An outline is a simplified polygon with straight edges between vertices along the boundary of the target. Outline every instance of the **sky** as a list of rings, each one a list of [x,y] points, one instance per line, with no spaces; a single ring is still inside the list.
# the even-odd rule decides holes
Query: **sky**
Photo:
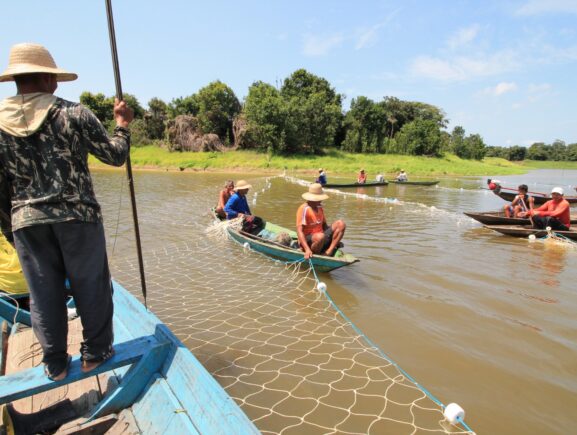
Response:
[[[448,131],[460,124],[468,134],[480,134],[487,145],[506,146],[563,140],[568,144],[577,142],[577,0],[359,0],[223,1],[167,0],[163,2],[143,0],[112,0],[123,91],[135,95],[144,108],[153,96],[169,102],[174,98],[188,96],[217,79],[229,86],[242,102],[252,82],[261,81],[280,87],[284,79],[300,68],[326,79],[344,98],[344,111],[353,99],[363,95],[377,102],[388,96],[435,105],[444,111],[449,121]],[[55,94],[77,102],[83,90],[113,96],[115,89],[104,0],[10,0],[2,3],[3,24],[0,28],[0,70],[7,68],[10,46],[22,42],[40,43],[50,50],[58,66],[80,75],[77,81],[60,84]],[[13,83],[0,83],[0,99],[15,94]]]

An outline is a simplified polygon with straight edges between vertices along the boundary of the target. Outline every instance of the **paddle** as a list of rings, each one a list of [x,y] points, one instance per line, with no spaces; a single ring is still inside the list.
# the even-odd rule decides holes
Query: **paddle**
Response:
[[[139,267],[141,284],[145,307],[147,308],[147,295],[143,261],[139,228],[133,179],[131,166],[130,153],[130,149],[126,159],[126,169],[131,201],[134,227]],[[106,4],[107,17],[112,58],[116,89],[116,96],[120,102],[123,98],[119,68],[113,17],[111,0],[105,0]]]
[[[532,216],[532,206],[531,209],[528,208],[526,202],[525,204],[524,198],[520,197],[520,199],[522,203],[524,208],[529,214],[528,216],[532,227],[535,227],[534,222]]]

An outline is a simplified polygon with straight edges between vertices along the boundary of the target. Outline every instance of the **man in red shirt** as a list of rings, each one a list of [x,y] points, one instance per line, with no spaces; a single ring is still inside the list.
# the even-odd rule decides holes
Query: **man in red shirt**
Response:
[[[321,184],[314,183],[309,186],[309,191],[301,195],[307,201],[299,207],[296,217],[296,223],[298,239],[300,246],[305,253],[304,258],[309,259],[315,254],[320,254],[330,256],[334,255],[334,253],[345,232],[346,226],[342,220],[337,220],[330,226],[327,225],[321,201],[328,199],[328,195],[324,194]]]
[[[562,187],[556,187],[552,189],[552,199],[547,202],[536,209],[525,212],[520,214],[520,217],[532,216],[533,223],[534,227],[543,229],[544,228],[549,227],[553,230],[567,231],[570,227],[570,205],[568,201],[564,199],[563,195],[564,193]]]

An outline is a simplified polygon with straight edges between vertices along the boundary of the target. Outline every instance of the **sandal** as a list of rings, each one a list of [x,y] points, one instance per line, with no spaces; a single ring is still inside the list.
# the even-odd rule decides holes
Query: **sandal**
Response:
[[[50,380],[55,381],[60,381],[66,378],[68,371],[69,366],[71,362],[71,357],[72,356],[68,355],[66,361],[63,368],[61,368],[61,362],[55,363],[56,362],[45,364],[44,371],[46,375]]]
[[[82,373],[87,373],[95,369],[111,358],[115,353],[113,347],[109,352],[102,357],[97,359],[98,360],[82,360],[81,369]]]

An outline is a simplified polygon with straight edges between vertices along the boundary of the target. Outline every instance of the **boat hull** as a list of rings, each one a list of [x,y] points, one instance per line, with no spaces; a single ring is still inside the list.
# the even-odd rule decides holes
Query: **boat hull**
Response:
[[[343,188],[366,187],[371,187],[386,186],[390,183],[387,181],[382,181],[384,182],[380,182],[354,183],[328,183],[323,186],[323,187],[330,188]]]
[[[518,193],[517,191],[509,192],[502,190],[495,194],[507,201],[512,201]],[[550,196],[545,196],[531,195],[534,199],[534,203],[537,205],[541,205],[548,201],[552,199]],[[577,196],[565,196],[564,198],[571,204],[577,204]]]
[[[274,259],[289,263],[301,262],[304,261],[304,252],[300,249],[286,247],[268,240],[240,231],[228,228],[228,233],[232,239],[243,245],[247,244],[254,251]],[[337,252],[337,256],[333,257],[318,255],[314,255],[311,259],[313,266],[317,272],[328,272],[360,261],[352,256],[341,252]],[[267,223],[265,230],[270,232],[274,236],[280,232],[285,231],[294,238],[296,234],[276,225]]]
[[[529,226],[509,225],[485,225],[485,228],[487,228],[505,235],[516,237],[527,237],[530,235],[535,235],[535,237],[543,237],[548,234],[547,230],[543,229],[536,229]],[[569,239],[573,240],[577,240],[577,231],[573,230],[568,231],[554,231],[555,234],[560,235]]]
[[[464,214],[486,225],[530,225],[530,220],[527,218],[520,218],[506,217],[504,211],[496,211],[492,212],[464,212]],[[577,224],[577,218],[573,217],[571,219],[571,224]]]
[[[426,186],[432,186],[437,184],[441,181],[438,180],[434,181],[403,181],[391,180],[390,183],[392,183],[401,185],[405,185]]]

